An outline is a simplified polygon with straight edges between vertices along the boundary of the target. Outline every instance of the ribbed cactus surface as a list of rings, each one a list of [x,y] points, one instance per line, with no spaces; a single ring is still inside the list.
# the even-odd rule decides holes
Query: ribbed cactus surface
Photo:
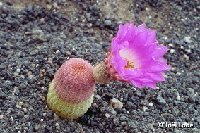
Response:
[[[93,101],[93,95],[90,96],[87,100],[77,103],[70,103],[66,102],[60,98],[56,92],[53,81],[49,86],[49,88],[47,96],[47,100],[49,108],[50,108],[58,115],[63,118],[71,119],[75,119],[81,116],[85,113],[86,113],[88,109]]]
[[[73,119],[77,118],[86,113],[88,109],[93,101],[94,90],[95,86],[95,82],[93,76],[93,68],[91,64],[84,60],[79,58],[72,58],[61,65],[61,66],[56,73],[52,82],[49,86],[49,88],[47,96],[47,100],[48,106],[60,116],[64,118]]]

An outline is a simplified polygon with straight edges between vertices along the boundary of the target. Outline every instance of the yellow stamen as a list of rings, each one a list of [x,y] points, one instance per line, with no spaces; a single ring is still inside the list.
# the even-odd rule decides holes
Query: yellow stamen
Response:
[[[134,69],[134,63],[127,60],[127,66],[126,64],[125,69]]]
[[[136,59],[136,55],[135,57],[134,52],[127,48],[125,48],[121,50],[120,49],[119,54],[120,56],[127,61],[127,63],[124,68],[127,69],[133,69],[138,68],[138,65],[136,61],[138,61]]]

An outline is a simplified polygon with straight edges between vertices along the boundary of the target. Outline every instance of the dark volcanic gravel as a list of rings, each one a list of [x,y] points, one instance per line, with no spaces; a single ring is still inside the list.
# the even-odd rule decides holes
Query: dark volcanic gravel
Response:
[[[119,0],[115,1],[109,0],[103,0],[98,2],[94,2],[75,0],[71,1],[61,0],[54,1],[50,0],[43,2],[24,0],[17,1],[5,0],[0,3],[0,111],[0,133],[29,133],[33,132],[44,133],[44,132],[51,133],[61,132],[70,133],[102,133],[117,132],[122,133],[171,132],[192,132],[196,133],[200,132],[200,87],[199,83],[200,79],[200,40],[199,36],[200,18],[200,2],[197,0],[178,0],[168,1],[150,0],[132,1],[134,2]],[[86,114],[77,120],[72,121],[64,120],[55,115],[52,111],[47,108],[46,97],[48,86],[52,79],[55,72],[63,62],[72,57],[80,57],[94,64],[104,59],[106,51],[108,51],[111,38],[116,34],[119,23],[133,21],[137,24],[144,22],[150,27],[157,30],[159,42],[169,47],[169,51],[166,57],[172,67],[171,71],[167,73],[166,81],[158,85],[158,90],[140,89],[136,89],[130,85],[118,82],[114,82],[106,85],[96,85],[95,99],[93,104]],[[191,128],[175,128],[159,127],[157,122],[189,122],[195,125]],[[123,102],[123,108],[119,109],[113,109],[110,105],[110,101],[113,97]]]

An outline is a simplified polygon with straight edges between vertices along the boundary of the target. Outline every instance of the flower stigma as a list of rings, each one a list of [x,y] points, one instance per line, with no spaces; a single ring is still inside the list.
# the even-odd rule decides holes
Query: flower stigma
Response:
[[[136,59],[135,55],[134,55],[133,51],[127,48],[123,48],[125,49],[121,49],[119,52],[119,55],[125,60],[126,60],[127,63],[124,68],[127,69],[131,69],[132,70],[136,68],[138,68],[138,66],[136,62],[137,62]]]

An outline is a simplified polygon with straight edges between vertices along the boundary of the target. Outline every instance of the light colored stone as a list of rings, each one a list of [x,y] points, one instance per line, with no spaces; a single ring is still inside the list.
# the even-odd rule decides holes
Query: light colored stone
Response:
[[[13,92],[13,95],[17,92],[18,88],[19,87],[14,87],[13,90],[12,94]]]
[[[170,49],[170,53],[175,53],[175,49]]]
[[[4,115],[0,115],[0,119],[3,119]]]
[[[153,106],[153,103],[151,102],[147,105],[152,106]]]
[[[143,111],[145,112],[148,108],[145,106],[143,106]]]
[[[98,95],[93,96],[98,100],[100,100],[102,98]]]
[[[18,67],[18,69],[16,69],[16,72],[19,73],[21,71]]]
[[[180,72],[176,72],[178,73],[176,74],[180,76],[182,74]]]
[[[191,49],[185,49],[186,52],[191,53]]]
[[[187,60],[189,60],[189,56],[185,54],[182,56]]]
[[[178,92],[177,94],[177,98],[176,96],[177,100],[180,100],[180,96]]]
[[[167,40],[169,38],[166,36],[162,38],[166,39],[164,40]]]
[[[111,114],[116,115],[117,113],[112,107]]]
[[[18,102],[16,105],[17,108],[22,108],[23,102]]]
[[[59,120],[59,116],[55,113],[54,114],[54,120]]]
[[[188,43],[191,43],[192,42],[191,37],[184,37],[184,41]]]
[[[56,53],[60,53],[59,49],[58,51],[57,49]]]
[[[108,26],[112,24],[111,20],[106,20],[104,21],[105,25],[107,25]]]
[[[107,118],[111,117],[110,116],[110,114],[106,113],[105,116]]]
[[[110,103],[113,108],[122,108],[123,107],[123,103],[118,100],[119,99],[114,98],[110,100]]]

